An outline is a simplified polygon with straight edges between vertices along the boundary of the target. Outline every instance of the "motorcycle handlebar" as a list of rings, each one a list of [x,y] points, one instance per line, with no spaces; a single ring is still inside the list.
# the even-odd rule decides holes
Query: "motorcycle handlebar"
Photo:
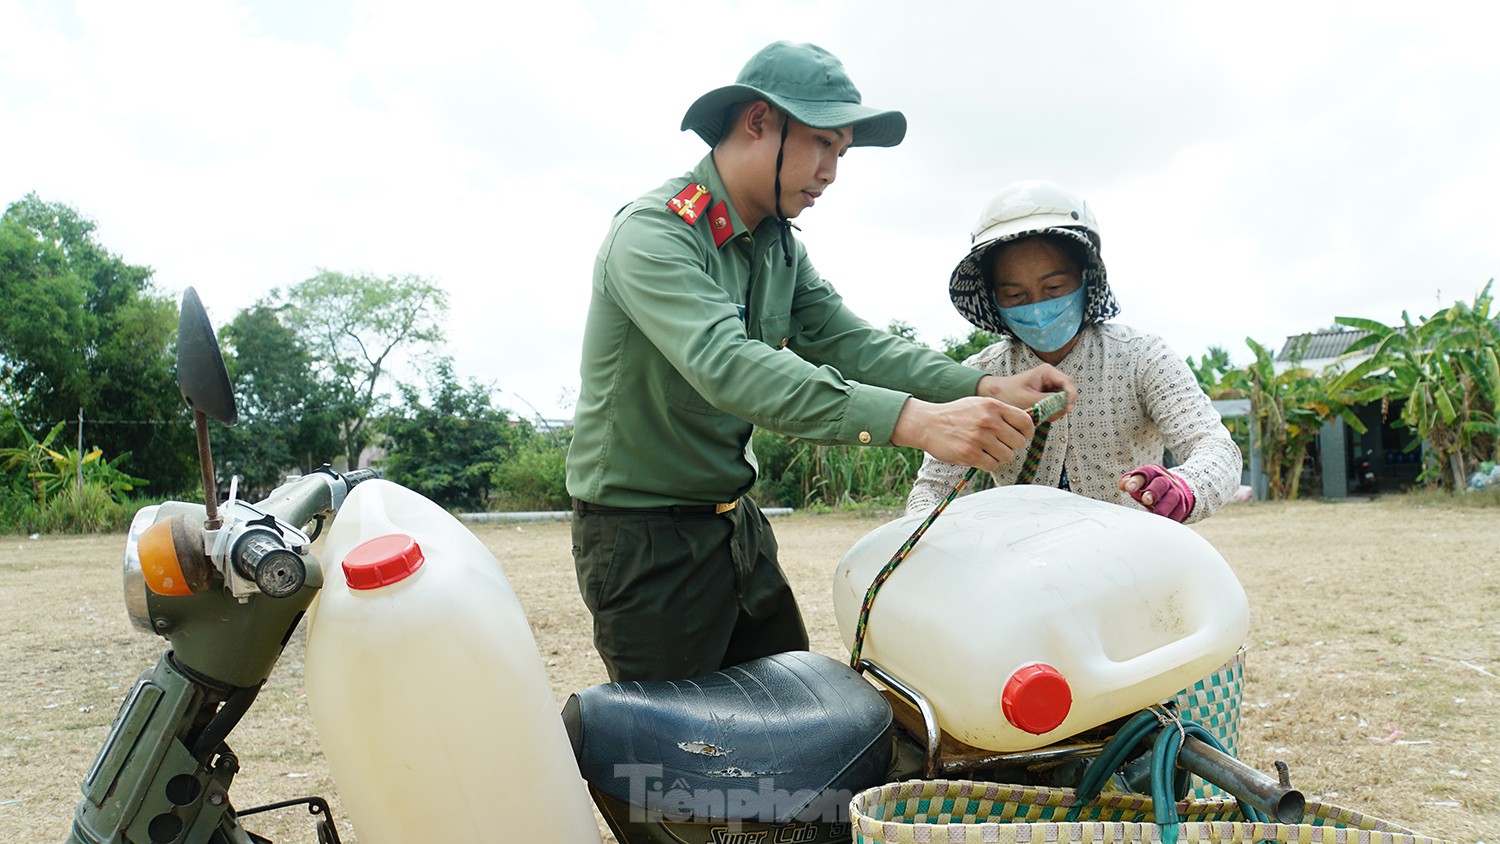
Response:
[[[230,563],[241,578],[254,582],[262,593],[275,598],[287,597],[300,591],[306,579],[306,569],[296,549],[287,546],[281,530],[253,524],[235,540],[230,552]],[[317,518],[321,527],[323,514],[335,512],[341,507],[349,491],[358,484],[380,476],[375,469],[359,469],[340,475],[326,466],[318,470],[291,480],[271,492],[268,497],[256,505],[256,509],[298,529]]]
[[[347,485],[350,491],[358,484],[364,481],[381,477],[380,471],[372,468],[363,468],[344,473],[342,476]]]
[[[340,475],[326,467],[290,481],[275,490],[256,506],[262,511],[273,515],[292,525],[305,525],[320,513],[338,511],[345,497],[357,484],[380,476],[378,471],[373,469],[358,469]]]
[[[300,555],[288,548],[279,535],[268,529],[253,529],[240,538],[234,547],[232,563],[240,576],[253,581],[262,593],[272,598],[285,598],[300,592],[306,581],[306,567]]]

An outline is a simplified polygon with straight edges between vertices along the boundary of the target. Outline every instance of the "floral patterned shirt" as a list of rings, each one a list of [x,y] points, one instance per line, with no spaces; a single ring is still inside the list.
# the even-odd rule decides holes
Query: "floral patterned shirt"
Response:
[[[1077,397],[1073,410],[1052,424],[1034,483],[1058,487],[1065,476],[1072,492],[1138,509],[1143,507],[1116,486],[1120,476],[1132,468],[1161,463],[1168,449],[1178,463],[1169,470],[1189,483],[1196,502],[1185,522],[1199,521],[1217,511],[1239,487],[1242,462],[1240,452],[1184,360],[1159,338],[1116,323],[1084,325],[1073,349],[1056,367],[1076,381]],[[954,487],[968,469],[930,457],[926,456],[907,503],[907,514],[930,512]],[[1008,336],[970,358],[965,364],[997,376],[1015,375],[1043,363],[1028,346]],[[991,474],[996,485],[1014,484],[1025,456],[1025,448]]]

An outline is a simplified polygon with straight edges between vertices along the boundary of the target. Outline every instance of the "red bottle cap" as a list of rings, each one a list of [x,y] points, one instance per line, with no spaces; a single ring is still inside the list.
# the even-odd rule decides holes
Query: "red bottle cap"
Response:
[[[1068,683],[1061,673],[1051,666],[1041,663],[1032,663],[1017,670],[1007,682],[1001,696],[1003,713],[1012,726],[1032,734],[1041,735],[1058,727],[1066,718],[1071,708],[1072,696]]]
[[[414,539],[406,534],[391,534],[366,541],[349,552],[342,564],[348,586],[353,589],[367,590],[379,588],[402,580],[420,568],[424,561],[423,553]]]

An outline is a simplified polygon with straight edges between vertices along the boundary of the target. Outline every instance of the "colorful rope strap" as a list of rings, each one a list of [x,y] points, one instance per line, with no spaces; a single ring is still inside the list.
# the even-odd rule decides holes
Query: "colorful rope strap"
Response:
[[[1036,425],[1032,439],[1015,482],[1017,485],[1033,483],[1040,464],[1050,428],[1050,422],[1041,422]]]
[[[972,466],[951,490],[919,525],[876,576],[869,587],[863,600],[855,631],[854,644],[851,651],[850,666],[858,669],[869,616],[878,591],[930,526],[979,471]],[[1030,483],[1034,478],[1050,425],[1049,419],[1067,406],[1067,394],[1060,392],[1048,395],[1034,405],[1028,412],[1036,426],[1032,440],[1024,460],[1021,476],[1016,483]]]

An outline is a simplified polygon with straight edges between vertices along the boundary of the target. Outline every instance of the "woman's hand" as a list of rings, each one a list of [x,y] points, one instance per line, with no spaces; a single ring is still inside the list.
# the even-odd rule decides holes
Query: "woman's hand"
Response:
[[[1130,494],[1132,498],[1140,503],[1150,512],[1181,522],[1191,513],[1195,503],[1195,497],[1187,482],[1157,464],[1148,464],[1129,471],[1121,476],[1117,488]]]

